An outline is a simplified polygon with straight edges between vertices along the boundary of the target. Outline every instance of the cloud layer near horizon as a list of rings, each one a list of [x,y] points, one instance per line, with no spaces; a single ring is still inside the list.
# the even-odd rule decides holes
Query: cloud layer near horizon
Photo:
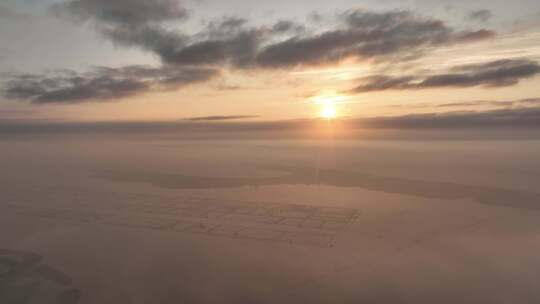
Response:
[[[61,123],[0,120],[0,134],[8,135],[25,134],[40,134],[89,133],[100,132],[166,135],[169,131],[176,136],[207,138],[221,137],[226,134],[230,134],[235,138],[242,138],[241,134],[258,137],[277,132],[285,137],[303,132],[316,130],[318,126],[328,127],[328,122],[318,119],[283,120],[275,121],[244,121],[240,120],[253,117],[247,115],[233,115],[229,116],[213,116],[167,122],[160,121],[132,122],[111,122]],[[334,122],[337,131],[342,125],[347,127],[342,129],[351,132],[361,131],[376,130],[392,130],[399,132],[409,130],[423,131],[438,130],[496,130],[500,128],[508,130],[523,129],[540,130],[540,107],[536,106],[538,99],[534,99],[533,107],[508,108],[484,111],[451,111],[447,112],[364,118],[339,119]],[[237,119],[241,121],[227,121]]]

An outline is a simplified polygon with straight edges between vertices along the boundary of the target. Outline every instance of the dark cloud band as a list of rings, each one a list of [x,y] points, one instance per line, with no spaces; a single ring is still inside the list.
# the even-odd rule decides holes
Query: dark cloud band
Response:
[[[211,22],[199,32],[189,34],[163,26],[164,22],[184,20],[188,13],[174,0],[138,0],[134,1],[82,0],[70,0],[53,7],[55,11],[80,19],[92,21],[100,32],[116,44],[127,46],[135,46],[154,53],[159,56],[164,63],[179,65],[232,66],[238,68],[285,68],[298,66],[330,64],[346,58],[361,60],[369,59],[388,60],[411,57],[411,53],[418,55],[430,47],[472,42],[492,38],[496,33],[485,29],[473,31],[457,31],[440,20],[419,16],[409,11],[373,12],[362,10],[349,10],[339,15],[335,26],[327,30],[323,30],[283,19],[272,25],[254,27],[249,25],[249,21],[241,18],[223,18]]]
[[[490,20],[493,16],[493,14],[490,10],[484,9],[481,9],[477,10],[471,11],[467,17],[470,20],[475,21],[486,22]]]
[[[35,133],[79,133],[100,131],[127,133],[149,133],[172,132],[178,136],[180,130],[191,136],[201,136],[201,138],[211,138],[216,135],[222,138],[236,138],[239,132],[248,133],[253,137],[257,137],[274,132],[281,132],[307,135],[301,131],[311,131],[318,126],[320,127],[321,120],[313,119],[277,121],[237,121],[223,122],[221,117],[199,119],[170,122],[144,122],[76,123],[43,123],[0,121],[0,134]],[[338,120],[333,123],[346,126],[343,130],[355,131],[378,130],[449,130],[472,129],[487,130],[524,128],[540,130],[540,107],[522,108],[472,112],[447,112],[398,116],[350,119]],[[328,126],[325,120],[322,125]],[[235,117],[244,117],[242,114]]]
[[[96,20],[100,22],[111,24],[129,24],[134,26],[154,22],[158,22],[176,20],[186,18],[188,14],[186,9],[176,0],[75,0],[69,0],[69,1],[53,4],[52,9],[55,13],[84,20]]]
[[[16,75],[5,83],[2,92],[4,97],[11,99],[29,101],[35,104],[62,103],[77,103],[95,101],[116,100],[141,94],[151,91],[175,89],[187,85],[208,80],[218,74],[218,70],[199,68],[156,68],[141,66],[129,66],[122,68],[97,68],[91,72],[85,73],[79,73],[72,71],[63,71],[42,75]]]
[[[423,76],[424,75],[409,75],[396,77],[383,75],[376,75],[358,80],[361,84],[351,91],[358,93],[376,91],[395,90],[407,90],[452,87],[464,88],[477,86],[492,87],[503,87],[517,84],[520,81],[540,74],[540,64],[531,60],[500,60],[482,64],[468,65],[458,67],[451,69],[448,73]]]
[[[217,116],[213,116],[195,117],[184,119],[187,121],[199,121],[203,122],[220,121],[225,121],[240,120],[257,118],[260,116],[250,115],[219,115]]]

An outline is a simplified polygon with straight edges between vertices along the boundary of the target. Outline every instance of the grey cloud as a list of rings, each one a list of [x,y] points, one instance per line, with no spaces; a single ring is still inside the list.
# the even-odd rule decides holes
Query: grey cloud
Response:
[[[427,129],[450,128],[492,127],[532,127],[536,128],[540,127],[540,107],[534,107],[532,108],[506,109],[478,112],[453,112],[399,116],[391,117],[382,117],[367,119],[359,123],[365,126],[373,128],[408,129]]]
[[[467,31],[456,31],[442,21],[418,16],[409,11],[398,11],[378,13],[352,9],[338,16],[340,23],[329,30],[320,32],[313,28],[309,29],[292,21],[282,20],[270,26],[251,27],[248,20],[234,17],[219,18],[206,24],[203,29],[195,33],[186,34],[166,23],[186,19],[187,10],[177,0],[70,0],[51,6],[54,12],[80,22],[89,22],[103,35],[117,45],[140,48],[157,55],[161,60],[164,66],[153,70],[153,76],[127,73],[125,68],[70,75],[35,75],[29,78],[18,76],[5,83],[3,93],[5,97],[30,101],[34,103],[75,102],[94,100],[109,100],[127,97],[153,90],[183,85],[209,79],[223,66],[239,68],[289,68],[305,65],[318,65],[336,62],[344,58],[390,60],[398,58],[404,59],[420,54],[428,47],[483,40],[491,37],[495,34],[489,30]],[[386,79],[388,89],[414,79]],[[445,79],[428,79],[432,81],[442,81]]]
[[[376,75],[363,78],[360,81],[362,84],[354,89],[353,91],[358,93],[362,92],[379,91],[390,90],[407,89],[411,88],[411,82],[415,80],[416,78],[412,76],[407,76],[397,77],[380,75]]]
[[[262,35],[260,31],[256,29],[241,31],[234,36],[223,39],[211,39],[199,41],[174,51],[161,53],[160,55],[163,61],[168,64],[181,65],[224,65],[229,64],[238,67],[247,67],[252,66],[258,48],[261,43]]]
[[[277,22],[272,26],[272,31],[275,33],[287,33],[291,32],[296,33],[301,33],[305,31],[306,27],[305,26],[291,21],[285,20],[281,20]]]
[[[182,19],[185,15],[185,10],[172,0],[136,1],[123,12],[122,8],[132,1],[82,0],[73,0],[55,6],[55,11],[68,12],[77,17],[94,20],[99,31],[115,43],[126,46],[137,47],[157,54],[165,64],[174,65],[232,66],[238,68],[276,68],[328,64],[347,58],[362,60],[368,59],[391,60],[415,57],[429,47],[461,43],[468,43],[494,37],[494,32],[483,29],[475,31],[457,31],[440,20],[418,16],[409,11],[375,12],[360,10],[350,10],[339,15],[338,24],[325,31],[286,20],[280,21],[270,26],[250,27],[248,20],[234,17],[220,18],[209,23],[199,32],[188,34],[163,26],[162,22]]]
[[[248,22],[248,20],[243,18],[233,17],[224,17],[219,19],[215,20],[209,22],[207,26],[207,31],[210,35],[210,37],[218,37],[227,36],[232,34],[243,28]]]
[[[162,90],[175,89],[190,84],[208,80],[217,74],[218,70],[191,68],[180,69],[164,68],[156,68],[141,66],[130,66],[121,68],[109,68],[101,67],[86,73],[79,73],[67,70],[43,75],[15,75],[6,82],[2,89],[3,96],[10,99],[29,101],[35,104],[64,103],[77,103],[95,101],[116,100],[156,90]]]
[[[219,18],[208,23],[203,30],[195,34],[187,35],[176,29],[165,26],[163,22],[174,20],[182,20],[186,15],[184,11],[175,0],[155,0],[149,1],[137,0],[132,8],[130,1],[124,0],[117,3],[103,0],[76,0],[54,6],[52,11],[70,14],[71,17],[80,17],[86,20],[90,20],[101,34],[117,45],[128,47],[137,47],[155,54],[161,59],[164,64],[192,66],[203,65],[222,65],[228,63],[238,66],[244,66],[250,64],[253,60],[253,55],[258,47],[261,36],[258,30],[245,27],[247,20],[234,17]],[[144,8],[148,5],[152,7],[145,12]]]
[[[495,33],[491,30],[481,29],[482,30],[471,31],[458,33],[455,37],[455,42],[465,43],[470,42],[474,42],[489,39],[494,37]]]
[[[20,12],[7,6],[0,4],[0,19],[18,20],[27,18],[29,15]]]
[[[382,13],[374,12],[367,11],[358,9],[359,10],[350,10],[342,14],[342,16],[345,22],[352,27],[364,27],[369,29],[386,28],[392,28],[397,24],[407,20],[412,17],[411,13],[407,11],[394,11]]]
[[[346,31],[334,31],[330,32],[326,32],[317,36],[304,38],[298,37],[294,37],[282,42],[270,45],[264,48],[257,56],[257,63],[262,66],[267,67],[282,67],[302,65],[315,65],[339,60],[346,57],[345,48],[353,46],[354,42]]]
[[[523,99],[507,101],[485,100],[478,101],[462,102],[447,103],[438,105],[438,107],[450,107],[471,106],[486,106],[484,105],[491,106],[503,107],[522,106],[531,106],[540,105],[540,98],[526,98],[528,99]]]
[[[113,1],[105,0],[71,0],[52,5],[51,10],[58,15],[70,19],[74,22],[91,22],[100,33],[117,45],[129,47],[139,47],[145,50],[159,54],[164,54],[182,46],[186,37],[176,31],[170,30],[163,26],[163,22],[183,20],[187,18],[187,10],[176,0],[117,0]]]
[[[316,11],[311,11],[307,16],[308,21],[316,24],[320,24],[324,22],[326,18],[326,16]]]
[[[102,22],[116,24],[125,24],[136,25],[145,24],[151,22],[158,22],[182,19],[187,16],[187,10],[176,0],[116,0],[112,1],[108,0],[71,0],[61,3],[56,3],[51,7],[54,12],[88,20],[95,19]]]
[[[223,84],[220,84],[213,86],[213,89],[220,91],[230,91],[239,90],[244,88],[246,88],[239,85],[222,83]]]
[[[493,14],[490,10],[484,9],[478,9],[480,10],[475,10],[470,12],[467,16],[467,19],[474,21],[486,22],[490,20],[493,16]]]
[[[479,106],[502,106],[500,107],[512,106],[518,102],[512,101],[471,101],[469,102],[459,102],[447,103],[436,105],[438,107],[460,107]]]
[[[233,17],[227,17],[214,20],[208,23],[203,31],[186,38],[185,41],[190,41],[188,45],[178,44],[172,48],[164,49],[158,53],[164,63],[168,64],[189,66],[190,65],[220,65],[231,64],[235,66],[245,66],[250,65],[262,39],[263,34],[261,30],[247,27],[245,23],[249,22],[245,19]]]
[[[476,107],[480,106],[499,107],[507,108],[516,107],[524,107],[540,105],[540,98],[525,98],[527,99],[509,100],[482,100],[462,101],[442,103],[430,103],[428,102],[403,105],[405,104],[399,104],[391,105],[391,107],[396,108],[405,108],[409,109],[418,108],[448,108],[459,107],[457,108],[466,107]]]
[[[470,107],[486,106],[495,107],[509,108],[516,107],[532,107],[540,105],[540,98],[525,98],[527,99],[509,100],[484,100],[462,101],[457,102],[437,103],[430,103],[428,102],[412,104],[399,104],[391,105],[391,107],[398,108],[437,108]]]
[[[476,86],[493,87],[501,87],[514,85],[525,79],[530,78],[540,73],[540,66],[536,61],[521,59],[515,60],[500,60],[482,64],[468,65],[461,66],[451,69],[448,73],[423,76],[424,75],[412,75],[396,77],[381,75],[371,76],[360,80],[361,84],[352,90],[357,93],[374,91],[424,89],[446,87],[472,87]]]
[[[520,100],[520,103],[528,104],[533,105],[540,105],[540,98],[526,98],[528,99],[524,99]]]
[[[221,116],[214,117],[205,117],[173,122],[138,122],[78,123],[49,123],[0,121],[0,134],[35,133],[85,133],[98,132],[148,134],[174,134],[175,138],[181,134],[195,138],[243,138],[247,136],[251,138],[270,136],[277,136],[281,138],[288,136],[309,136],[313,130],[322,126],[327,126],[327,122],[317,119],[290,120],[276,121],[230,121],[224,122]],[[349,133],[345,136],[354,136],[355,131],[360,130],[364,139],[368,134],[362,131],[368,130],[453,130],[474,129],[498,132],[502,128],[510,130],[517,128],[525,128],[531,130],[540,130],[540,107],[531,107],[473,112],[448,112],[424,114],[397,116],[362,118],[353,118],[333,121]],[[510,139],[517,137],[516,133],[509,132]],[[423,134],[414,134],[421,137]],[[538,131],[535,136],[540,136]]]
[[[187,121],[220,121],[237,120],[250,119],[254,118],[258,118],[260,116],[250,115],[229,115],[225,116],[214,116],[196,117],[184,119]]]
[[[381,59],[397,57],[404,58],[417,53],[427,47],[476,41],[494,37],[494,32],[486,30],[457,32],[439,20],[420,17],[408,11],[398,11],[383,13],[377,13],[358,10],[353,10],[340,15],[344,24],[341,28],[307,36],[295,36],[287,40],[268,45],[258,55],[258,64],[267,67],[275,67],[322,64],[338,61],[345,58],[366,59],[376,58]]]
[[[110,40],[117,45],[128,47],[138,47],[144,50],[152,52],[164,57],[170,56],[175,49],[183,46],[187,39],[188,38],[176,32],[170,31],[158,26],[148,25],[147,26],[133,27],[127,25],[123,26],[109,26],[100,28],[101,33]]]

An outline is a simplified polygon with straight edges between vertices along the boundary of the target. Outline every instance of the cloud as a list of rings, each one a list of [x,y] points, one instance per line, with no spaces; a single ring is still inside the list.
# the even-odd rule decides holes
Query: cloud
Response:
[[[540,105],[540,98],[526,98],[528,99],[524,99],[520,100],[520,103],[532,105]]]
[[[214,116],[196,117],[184,119],[187,121],[220,121],[237,120],[250,119],[257,118],[260,116],[250,115],[230,115],[226,116]]]
[[[132,47],[138,47],[158,54],[165,53],[169,50],[182,46],[185,38],[181,33],[166,28],[163,24],[167,22],[176,22],[185,20],[188,16],[187,10],[176,0],[117,0],[113,1],[105,0],[69,0],[69,1],[53,4],[50,9],[57,15],[68,19],[75,23],[91,23],[100,33],[119,46]]]
[[[82,19],[86,21],[93,19],[110,24],[129,24],[135,26],[155,22],[159,22],[175,20],[186,18],[188,14],[186,9],[176,0],[116,0],[112,1],[108,0],[70,0],[65,2],[53,4],[52,10],[59,14],[65,14],[75,18]]]
[[[232,84],[223,83],[219,84],[212,86],[213,89],[219,91],[233,91],[242,89],[247,88],[242,86],[233,84]]]
[[[472,42],[492,38],[496,33],[485,29],[470,31],[457,31],[440,20],[419,16],[409,11],[373,12],[362,10],[350,10],[338,15],[337,24],[326,30],[301,24],[288,20],[281,20],[272,25],[255,27],[249,25],[249,20],[233,17],[219,18],[206,24],[205,27],[193,33],[185,33],[179,28],[164,25],[165,22],[185,20],[187,11],[178,2],[171,0],[138,0],[134,1],[82,0],[70,0],[70,1],[52,6],[54,11],[69,15],[79,20],[92,21],[100,33],[118,45],[138,48],[155,53],[166,65],[199,66],[229,66],[237,68],[289,68],[299,66],[327,64],[350,58],[357,60],[375,59],[380,60],[391,60],[410,57],[426,51],[430,47]]]
[[[460,107],[479,106],[492,106],[503,107],[512,106],[518,102],[512,101],[471,101],[469,102],[458,102],[439,104],[435,106],[438,107],[442,108],[449,107]]]
[[[277,22],[272,26],[272,31],[275,33],[287,33],[291,32],[296,33],[301,33],[307,30],[305,26],[291,21],[285,20],[281,20]]]
[[[256,29],[252,29],[239,32],[231,37],[208,39],[196,42],[174,51],[169,50],[159,54],[163,62],[167,64],[182,65],[191,65],[218,66],[231,65],[237,67],[249,67],[253,65],[257,50],[261,43],[262,33]]]
[[[506,108],[519,107],[523,107],[540,106],[540,98],[525,98],[527,99],[509,100],[483,100],[465,101],[442,103],[430,103],[428,102],[412,104],[397,104],[391,105],[391,107],[398,108],[451,108],[456,107],[460,108],[463,107],[475,107],[482,106]]]
[[[381,13],[370,12],[361,10],[352,10],[340,15],[340,20],[343,25],[339,28],[312,35],[304,36],[298,35],[283,41],[271,44],[263,48],[257,56],[257,64],[264,67],[286,67],[304,65],[314,65],[327,64],[350,58],[358,60],[375,59],[382,60],[408,57],[412,54],[416,54],[428,47],[476,41],[494,37],[494,33],[488,30],[457,32],[439,20],[420,17],[409,11],[397,11]]]
[[[18,20],[27,18],[29,15],[20,12],[7,6],[0,4],[0,19]]]
[[[157,25],[148,25],[132,27],[128,25],[117,26],[104,26],[100,27],[101,34],[118,46],[127,47],[137,47],[146,51],[152,52],[160,57],[166,57],[171,56],[173,50],[182,46],[186,43],[187,37],[184,36],[175,31],[169,30]]]
[[[392,76],[380,75],[370,76],[359,80],[361,84],[352,90],[357,93],[390,90],[404,90],[423,89],[447,87],[456,87],[463,88],[479,86],[488,87],[502,87],[514,85],[525,79],[533,77],[540,73],[540,65],[535,61],[523,59],[509,59],[505,60],[499,60],[481,64],[467,65],[456,67],[444,74],[426,75],[409,75],[396,77]]]
[[[485,9],[478,9],[480,10],[475,10],[470,12],[467,16],[467,19],[473,21],[487,22],[488,21],[493,17],[493,13],[489,10]]]
[[[188,33],[182,30],[181,23],[189,17],[188,10],[177,0],[69,0],[51,5],[52,12],[74,22],[89,24],[105,37],[119,46],[140,48],[153,54],[161,59],[162,66],[158,68],[131,67],[112,69],[103,68],[86,73],[16,75],[3,84],[3,97],[35,103],[71,103],[101,100],[113,100],[133,96],[147,92],[209,80],[223,68],[250,69],[279,69],[303,66],[331,64],[344,59],[389,61],[416,56],[433,47],[478,41],[494,37],[494,32],[487,30],[463,31],[455,30],[440,20],[419,16],[409,11],[373,12],[362,10],[350,10],[337,15],[338,22],[328,30],[287,20],[280,20],[271,25],[251,26],[249,20],[235,17],[221,17],[206,23],[201,29]],[[395,83],[395,78],[387,80]]]
[[[426,114],[419,114],[389,117],[380,117],[367,119],[359,123],[365,126],[371,128],[410,129],[471,128],[481,127],[485,128],[496,127],[540,127],[540,107],[532,107],[530,108],[506,109],[477,112],[449,112]]]
[[[327,122],[319,119],[288,120],[272,121],[227,121],[228,116],[218,117],[204,117],[172,122],[99,122],[91,123],[41,122],[0,120],[0,134],[33,134],[48,133],[53,134],[106,132],[112,134],[151,134],[160,135],[173,134],[175,139],[182,135],[188,138],[262,138],[276,136],[280,138],[317,136],[323,133],[313,131],[328,127]],[[500,129],[510,131],[500,135],[505,138],[515,138],[522,135],[526,137],[532,134],[536,138],[540,138],[540,107],[513,108],[485,111],[449,112],[366,118],[354,118],[335,120],[332,124],[336,131],[335,136],[341,136],[337,130],[344,131],[345,138],[358,136],[358,132],[362,133],[362,138],[377,138],[389,133],[371,133],[367,131],[388,131],[392,130],[398,133],[406,131],[425,131],[436,130],[435,135],[439,134],[443,137],[447,135],[442,130],[458,131],[457,135],[466,137],[470,134],[461,130],[476,130],[483,132],[490,132],[499,134]],[[530,134],[511,132],[517,128],[538,131]],[[410,133],[415,139],[426,134]],[[482,138],[482,133],[474,133],[478,138]]]
[[[218,74],[218,70],[199,68],[156,68],[144,66],[129,66],[121,68],[113,68],[99,67],[90,72],[83,73],[67,70],[41,75],[24,74],[20,75],[15,75],[7,81],[2,89],[3,96],[10,99],[29,101],[35,104],[64,103],[65,104],[109,100],[116,100],[141,94],[151,91],[175,89],[187,85],[208,80]]]
[[[529,98],[525,99],[522,99],[510,101],[483,100],[477,101],[463,102],[459,102],[440,104],[436,107],[451,107],[474,106],[492,106],[501,107],[524,106],[531,106],[540,105],[540,98]]]

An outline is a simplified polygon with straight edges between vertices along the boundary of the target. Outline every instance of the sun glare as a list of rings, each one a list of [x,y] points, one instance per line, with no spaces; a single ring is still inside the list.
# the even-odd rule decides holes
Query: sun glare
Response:
[[[321,104],[325,105],[330,104],[335,104],[345,102],[347,98],[346,96],[338,94],[332,91],[328,91],[330,92],[325,92],[316,96],[310,97],[310,101],[316,104]]]
[[[325,91],[318,95],[312,97],[310,100],[313,103],[319,105],[320,109],[319,116],[322,118],[329,120],[334,119],[338,116],[337,105],[345,102],[348,97],[337,93],[333,91]]]
[[[328,104],[324,105],[320,113],[320,116],[323,118],[328,119],[332,119],[336,118],[337,114],[336,109],[334,105],[330,103],[331,104]]]

